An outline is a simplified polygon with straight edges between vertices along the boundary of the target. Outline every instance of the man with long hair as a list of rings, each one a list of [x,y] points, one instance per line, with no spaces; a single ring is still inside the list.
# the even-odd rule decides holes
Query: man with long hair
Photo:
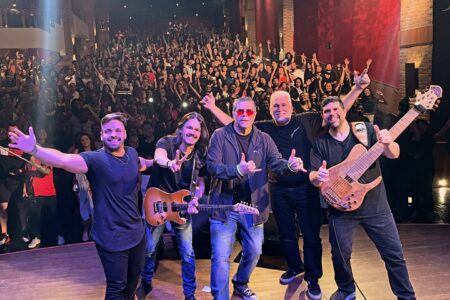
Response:
[[[189,190],[192,180],[193,167],[199,170],[199,176],[197,180],[197,188],[188,205],[188,213],[190,214],[198,212],[196,207],[205,190],[204,182],[206,158],[209,135],[204,118],[196,112],[190,112],[183,116],[178,125],[175,134],[162,137],[157,143],[154,158],[155,163],[152,168],[152,173],[148,188],[157,188],[168,193],[173,193],[183,189]],[[195,256],[192,244],[192,225],[191,218],[188,214],[186,224],[171,223],[177,239],[182,262],[182,268],[183,290],[186,300],[191,300],[195,299],[196,282],[195,277]],[[138,296],[143,298],[152,290],[152,281],[155,270],[157,244],[166,225],[151,226],[147,224],[146,230],[147,234],[147,251],[144,271],[142,275],[142,283]]]

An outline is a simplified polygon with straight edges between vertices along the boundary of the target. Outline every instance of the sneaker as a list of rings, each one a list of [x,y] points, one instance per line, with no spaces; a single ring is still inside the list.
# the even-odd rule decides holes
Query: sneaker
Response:
[[[85,242],[87,242],[89,239],[89,233],[87,231],[83,231],[82,237],[82,241]]]
[[[291,282],[298,276],[304,275],[304,271],[297,272],[289,269],[290,270],[288,270],[282,274],[279,280],[280,284],[285,285],[290,283]]]
[[[136,296],[138,300],[144,300],[148,294],[152,291],[152,285],[143,281],[141,281],[141,283],[137,290],[136,289],[135,296]]]
[[[10,245],[11,241],[11,240],[10,236],[6,233],[2,233],[0,236],[0,245]]]
[[[242,299],[247,300],[257,300],[258,298],[256,294],[246,285],[241,285],[243,286],[234,286],[234,293],[242,297]]]
[[[24,243],[29,243],[31,239],[30,236],[26,235],[25,236],[21,236],[23,237],[21,238]]]
[[[60,246],[65,244],[65,240],[63,236],[62,235],[58,235],[57,238],[57,245]]]
[[[331,295],[330,300],[355,300],[356,298],[356,292],[350,292],[352,293],[341,291],[342,290],[337,290]]]
[[[308,281],[307,284],[308,282],[307,294],[310,299],[318,300],[322,298],[321,290],[319,285],[318,282],[319,281]]]
[[[33,249],[39,246],[41,242],[42,241],[38,238],[33,238],[29,244],[28,247],[29,249]]]

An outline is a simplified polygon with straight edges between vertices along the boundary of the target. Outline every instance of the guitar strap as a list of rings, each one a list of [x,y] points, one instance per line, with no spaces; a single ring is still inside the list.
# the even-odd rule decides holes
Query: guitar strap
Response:
[[[368,140],[368,134],[367,127],[365,123],[366,122],[352,122],[351,124],[351,128],[354,135],[360,143],[362,143],[366,148],[369,147]]]
[[[195,194],[197,187],[197,181],[199,173],[199,171],[197,167],[197,161],[195,153],[194,152],[193,164],[190,188],[191,196],[192,198]]]

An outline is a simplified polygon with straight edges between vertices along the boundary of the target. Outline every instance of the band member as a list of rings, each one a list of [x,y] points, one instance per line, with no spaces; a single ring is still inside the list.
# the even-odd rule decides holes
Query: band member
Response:
[[[176,236],[182,263],[181,273],[183,282],[183,290],[186,300],[195,300],[196,281],[195,276],[195,256],[192,244],[192,226],[190,214],[197,213],[198,200],[204,195],[205,185],[203,177],[206,173],[206,157],[209,135],[204,118],[196,112],[192,112],[183,116],[178,124],[175,135],[164,136],[157,142],[154,157],[155,163],[152,168],[152,173],[148,188],[154,187],[168,193],[172,193],[184,189],[190,190],[193,168],[197,168],[200,173],[196,181],[198,185],[194,196],[189,202],[186,218],[187,222],[181,225],[174,222],[170,223]],[[166,225],[152,226],[147,224],[146,230],[147,236],[147,249],[144,270],[142,274],[142,283],[138,295],[143,298],[152,290],[152,281],[155,270],[157,244]]]
[[[104,116],[101,122],[101,139],[104,147],[96,151],[89,151],[78,154],[67,154],[51,148],[45,148],[37,145],[33,129],[30,126],[28,136],[16,128],[8,133],[11,140],[10,147],[19,149],[34,156],[44,163],[77,174],[86,173],[92,189],[94,203],[94,213],[96,217],[93,223],[91,236],[94,241],[104,269],[107,283],[105,299],[133,299],[144,264],[145,234],[140,212],[138,211],[137,194],[139,189],[138,170],[144,170],[152,165],[153,161],[139,158],[135,149],[124,146],[126,135],[126,120],[122,113],[114,113]]]
[[[270,171],[269,176],[269,189],[272,207],[279,231],[281,244],[288,267],[287,271],[282,274],[279,280],[281,284],[288,284],[303,273],[308,286],[307,295],[313,299],[320,299],[322,295],[319,283],[322,273],[322,247],[320,235],[320,227],[322,222],[320,205],[317,189],[310,184],[307,173],[299,172],[292,176],[283,176]],[[269,107],[272,120],[255,122],[255,127],[267,133],[274,141],[283,158],[288,159],[293,148],[297,154],[304,159],[305,169],[310,167],[309,157],[312,141],[322,130],[322,118],[320,112],[293,114],[293,107],[290,96],[286,91],[276,91],[271,95]],[[368,75],[354,77],[356,84],[343,100],[346,108],[350,109],[364,88],[371,84]],[[232,118],[215,105],[215,100],[212,95],[208,95],[203,98],[202,103],[221,123],[228,124],[232,122]],[[303,238],[304,264],[302,261],[298,244],[297,223],[301,230]]]
[[[207,163],[208,172],[212,175],[211,191],[209,197],[210,204],[232,204],[242,202],[250,203],[256,206],[260,212],[260,216],[241,215],[235,212],[227,212],[217,211],[212,214],[210,222],[212,249],[211,288],[213,297],[217,300],[229,299],[229,280],[230,258],[238,227],[242,245],[242,255],[237,272],[233,277],[234,292],[245,299],[257,299],[256,295],[248,286],[251,274],[257,263],[262,250],[263,234],[263,224],[267,221],[269,213],[268,170],[285,174],[293,174],[299,171],[306,172],[301,159],[295,156],[295,150],[292,150],[289,160],[284,160],[269,136],[253,126],[256,115],[256,107],[253,99],[244,97],[235,100],[233,107],[233,123],[216,130],[212,136],[208,152]]]
[[[332,249],[332,258],[335,275],[335,279],[338,289],[331,297],[332,300],[344,299],[349,300],[356,298],[355,287],[350,261],[352,250],[353,234],[358,224],[362,225],[370,239],[374,242],[386,266],[392,291],[400,299],[415,299],[414,291],[410,282],[401,244],[397,229],[387,201],[384,184],[382,182],[367,193],[361,207],[351,212],[344,212],[329,206],[329,236]],[[328,168],[337,165],[347,158],[351,150],[359,141],[352,131],[350,125],[346,119],[346,113],[342,101],[336,97],[327,97],[322,104],[322,115],[328,127],[328,131],[314,141],[311,152],[311,171],[309,177],[312,183],[318,187],[323,183],[330,180]],[[388,130],[379,130],[377,126],[366,123],[369,148],[378,141],[384,145],[384,156],[391,159],[398,158],[400,151],[398,144],[393,141]],[[371,182],[381,174],[378,160],[375,165],[368,169],[361,177],[359,181],[366,183]]]

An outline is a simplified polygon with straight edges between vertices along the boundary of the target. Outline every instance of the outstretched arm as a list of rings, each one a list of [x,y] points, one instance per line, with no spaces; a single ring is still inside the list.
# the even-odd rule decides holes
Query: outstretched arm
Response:
[[[18,129],[15,129],[8,134],[12,142],[9,145],[9,147],[19,149],[34,156],[45,164],[59,168],[65,169],[68,172],[80,174],[88,172],[88,167],[84,159],[78,154],[69,154],[63,153],[55,149],[42,147],[37,145],[35,136],[32,126],[29,129],[29,135],[25,134]]]
[[[215,99],[212,93],[208,93],[200,102],[201,104],[212,113],[221,124],[226,125],[231,124],[229,123],[233,122],[233,118],[224,112],[218,107],[217,107],[215,103]]]
[[[344,106],[346,111],[350,110],[350,109],[358,98],[359,96],[362,92],[370,83],[370,79],[366,72],[362,71],[364,72],[359,76],[355,73],[355,84],[352,88],[350,92],[347,94],[343,100]]]

